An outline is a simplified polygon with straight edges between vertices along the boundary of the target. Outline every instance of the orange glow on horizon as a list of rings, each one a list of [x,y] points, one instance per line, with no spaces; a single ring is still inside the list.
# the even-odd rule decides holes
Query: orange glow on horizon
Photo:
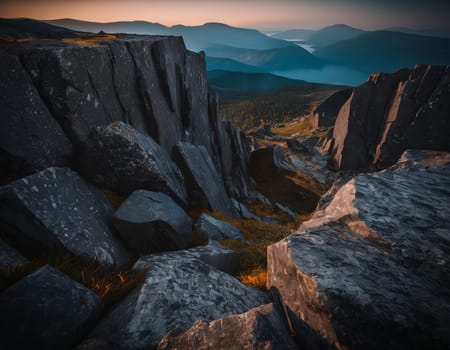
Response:
[[[378,29],[392,26],[407,25],[409,21],[412,27],[417,26],[417,15],[407,11],[400,13],[390,13],[381,8],[372,8],[369,12],[367,6],[363,4],[354,4],[350,6],[344,6],[339,2],[325,2],[321,3],[280,0],[276,1],[235,1],[231,0],[223,1],[140,0],[118,1],[95,0],[89,1],[64,1],[50,0],[34,1],[19,0],[11,1],[0,1],[0,13],[2,17],[26,17],[40,19],[72,18],[89,21],[104,22],[142,20],[159,23],[170,26],[178,24],[191,25],[199,25],[209,22],[221,22],[236,26],[255,28],[312,28],[317,29],[330,24],[344,23],[365,29]],[[433,18],[433,23],[440,24],[440,18]]]

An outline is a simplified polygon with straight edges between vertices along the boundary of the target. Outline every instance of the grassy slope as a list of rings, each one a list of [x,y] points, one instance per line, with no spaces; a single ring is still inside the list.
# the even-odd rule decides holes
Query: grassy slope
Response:
[[[258,126],[262,121],[272,123],[286,122],[300,116],[307,115],[324,100],[343,87],[332,85],[327,85],[308,83],[288,87],[269,93],[241,91],[239,90],[218,90],[221,102],[220,107],[220,114],[224,120],[229,120],[238,128],[244,129]]]

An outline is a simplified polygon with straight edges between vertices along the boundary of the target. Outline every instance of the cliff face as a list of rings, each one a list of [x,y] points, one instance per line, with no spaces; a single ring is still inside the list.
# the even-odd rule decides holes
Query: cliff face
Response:
[[[348,100],[342,105],[337,118],[333,135],[334,143],[331,150],[331,166],[336,169],[347,170],[364,170],[385,168],[395,163],[406,149],[425,149],[445,151],[450,151],[450,121],[448,113],[450,106],[450,66],[417,66],[412,69],[403,69],[393,74],[386,74],[382,73],[371,75],[366,83],[356,88]]]
[[[176,142],[181,141],[204,146],[224,179],[229,193],[238,196],[246,196],[246,184],[242,184],[241,175],[246,172],[242,165],[248,156],[246,146],[237,151],[233,145],[245,144],[240,134],[229,128],[225,128],[218,119],[215,97],[209,93],[203,54],[187,51],[181,37],[120,36],[95,43],[77,40],[28,42],[9,48],[7,53],[3,52],[15,65],[8,64],[3,74],[11,75],[20,70],[22,75],[32,77],[27,82],[43,109],[46,117],[57,121],[56,129],[61,129],[77,150],[95,127],[107,125],[114,121],[123,121],[141,133],[149,135],[170,155]],[[54,161],[31,166],[31,170],[40,170],[46,166],[64,165]],[[4,111],[13,108],[5,103],[1,106]],[[15,159],[3,145],[1,150]],[[40,154],[45,158],[46,150],[42,149]],[[31,164],[31,158],[20,161]],[[24,105],[31,103],[25,99]],[[29,136],[30,141],[36,136]]]

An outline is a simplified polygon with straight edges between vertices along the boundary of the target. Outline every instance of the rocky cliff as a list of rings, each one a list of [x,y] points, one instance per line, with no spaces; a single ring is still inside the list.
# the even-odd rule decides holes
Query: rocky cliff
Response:
[[[173,146],[180,141],[203,146],[216,167],[229,194],[238,197],[245,197],[247,193],[245,163],[248,156],[247,146],[239,133],[220,122],[217,112],[217,100],[208,88],[203,54],[187,51],[181,37],[161,37],[112,35],[65,39],[56,41],[26,41],[8,45],[1,50],[2,70],[0,108],[3,115],[0,146],[2,162],[13,172],[19,171],[23,175],[52,166],[73,165],[87,157],[83,152],[91,134],[99,127],[105,127],[115,121],[122,121],[143,135],[150,136],[171,158]],[[101,185],[111,186],[101,181],[100,177],[85,174]]]
[[[425,149],[445,151],[450,151],[450,121],[448,112],[450,107],[450,66],[416,66],[411,69],[403,69],[393,74],[382,73],[371,75],[366,83],[354,89],[353,93],[341,107],[335,123],[331,153],[330,165],[335,169],[346,170],[371,170],[385,168],[395,163],[406,149]]]
[[[268,248],[268,265],[269,285],[279,293],[301,345],[306,349],[443,349],[449,347],[448,325],[450,321],[449,266],[450,220],[449,200],[450,157],[448,153],[408,151],[396,165],[382,172],[361,174],[350,180],[337,191],[326,208],[316,212],[311,220],[304,223],[298,232]]]

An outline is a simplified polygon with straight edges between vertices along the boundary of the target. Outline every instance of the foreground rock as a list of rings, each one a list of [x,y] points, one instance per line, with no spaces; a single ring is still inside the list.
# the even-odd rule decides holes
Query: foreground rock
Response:
[[[18,266],[25,264],[25,263],[29,261],[24,257],[16,250],[0,239],[0,268],[8,268]]]
[[[231,204],[222,179],[218,173],[205,147],[179,142],[174,149],[174,158],[181,170],[185,178],[189,194],[189,198],[192,206],[197,207],[206,208],[219,211],[227,215],[232,216]]]
[[[216,219],[211,216],[206,214],[202,214],[199,218],[196,224],[196,227],[199,232],[210,239],[214,240],[227,239],[243,240],[244,238],[241,233],[239,229],[233,225],[223,221]]]
[[[227,248],[216,241],[212,240],[206,245],[202,246],[198,246],[184,251],[187,256],[191,256],[199,259],[205,263],[219,270],[230,274],[234,273],[238,265],[238,258],[237,253]]]
[[[65,166],[72,151],[72,145],[66,137],[58,124],[52,117],[44,103],[41,99],[29,76],[16,57],[10,56],[0,49],[0,59],[2,66],[0,73],[0,113],[2,117],[0,121],[0,165],[3,171],[7,170],[19,176],[24,176],[51,166]]]
[[[135,268],[149,268],[148,275],[143,285],[129,295],[113,310],[108,314],[92,332],[91,337],[98,337],[107,339],[117,345],[122,349],[146,349],[156,347],[166,333],[174,329],[186,330],[196,321],[201,320],[209,321],[231,315],[245,312],[252,308],[267,302],[266,296],[259,291],[246,286],[228,274],[218,271],[197,258],[187,255],[185,251],[144,256],[135,264]]]
[[[102,302],[99,296],[52,267],[45,266],[25,277],[2,293],[0,297],[0,328],[1,348],[7,350],[36,349],[61,350],[73,348],[98,317],[102,308]]]
[[[180,334],[172,332],[165,336],[158,346],[159,350],[180,349],[256,349],[289,350],[298,349],[287,330],[283,317],[279,314],[272,304],[267,304],[262,306],[255,308],[243,314],[230,316],[209,322],[201,321],[196,322],[192,327]]]
[[[47,252],[54,254],[65,254],[69,252],[82,255],[95,260],[104,265],[113,265],[122,266],[128,262],[128,256],[124,248],[113,236],[108,225],[108,218],[112,213],[112,207],[104,196],[86,183],[79,175],[67,168],[50,168],[0,188],[0,227],[11,240],[17,241],[23,251],[33,256],[39,256]]]
[[[185,211],[176,204],[171,198],[164,194],[142,190],[138,190],[133,192],[120,207],[115,213],[113,217],[113,223],[123,241],[134,251],[141,253],[161,252],[163,251],[183,249],[190,246],[192,239],[192,221]]]
[[[248,156],[245,139],[227,123],[222,123],[219,116],[217,99],[208,87],[204,54],[187,51],[181,36],[106,35],[100,34],[93,36],[80,35],[80,40],[61,41],[57,40],[31,40],[11,42],[3,47],[28,77],[27,82],[31,79],[37,91],[36,97],[41,99],[40,104],[45,104],[53,117],[64,131],[65,135],[77,146],[85,142],[92,130],[100,126],[104,127],[115,121],[125,122],[142,134],[149,136],[170,155],[176,142],[181,141],[204,146],[217,167],[232,196],[245,197],[247,192],[247,179],[245,163]],[[16,80],[8,79],[6,87],[14,96],[7,92],[8,99],[21,103],[18,107],[29,111],[30,95],[24,96],[22,87],[22,77]],[[43,119],[37,117],[27,130],[36,130],[28,134],[34,136],[43,134]],[[53,145],[43,149],[55,151],[53,155],[44,155],[54,157],[64,153],[62,148],[57,148]],[[35,21],[32,25],[41,27],[46,25]],[[20,150],[31,148],[22,144]],[[56,136],[51,141],[57,141],[56,133],[49,133]],[[20,131],[25,137],[27,132]]]
[[[403,69],[393,74],[387,74],[381,73],[372,75],[366,83],[356,88],[352,95],[342,107],[337,118],[334,130],[334,143],[332,148],[330,164],[334,169],[349,170],[363,170],[384,168],[395,163],[406,149],[426,149],[450,152],[450,130],[449,126],[450,94],[450,66],[417,66],[412,69]]]
[[[182,177],[180,171],[172,161],[167,153],[150,137],[140,133],[130,126],[122,122],[115,122],[105,127],[98,127],[92,131],[85,142],[80,161],[86,174],[95,182],[124,194],[128,194],[137,189],[144,189],[159,192],[163,192],[175,199],[178,203],[183,204],[188,200]]]
[[[450,229],[450,193],[448,186],[450,175],[450,154],[423,154],[419,156],[416,151],[415,157],[405,156],[405,160],[384,172],[358,175],[339,189],[327,207],[315,214],[312,220],[304,224],[300,232],[292,235],[268,248],[268,263],[269,285],[277,289],[289,312],[292,323],[303,346],[316,348],[381,349],[387,348],[404,349],[437,349],[449,347],[448,324],[450,320],[450,281],[449,277]]]

